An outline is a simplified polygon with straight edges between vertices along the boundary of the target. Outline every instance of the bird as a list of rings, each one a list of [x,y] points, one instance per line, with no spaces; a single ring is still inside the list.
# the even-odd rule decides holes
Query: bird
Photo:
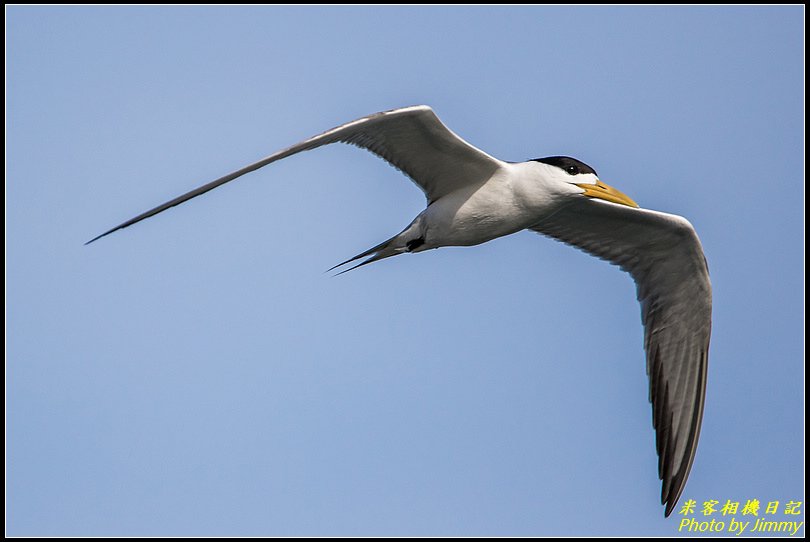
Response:
[[[689,221],[680,216],[642,208],[627,195],[601,181],[595,170],[580,160],[566,156],[553,156],[520,162],[502,161],[471,145],[446,127],[428,105],[418,105],[375,113],[341,125],[275,153],[140,214],[91,239],[88,244],[187,201],[253,171],[290,156],[333,143],[344,143],[368,150],[404,173],[426,194],[427,206],[402,232],[330,269],[334,270],[363,259],[338,274],[390,257],[449,246],[473,246],[526,229],[572,246],[619,267],[634,279],[644,328],[644,347],[661,490],[661,503],[668,518],[681,496],[695,458],[704,410],[711,328],[712,293],[707,262],[698,235]]]

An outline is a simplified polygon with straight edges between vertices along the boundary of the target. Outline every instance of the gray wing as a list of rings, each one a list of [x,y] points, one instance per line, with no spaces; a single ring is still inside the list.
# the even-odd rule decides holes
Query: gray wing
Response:
[[[579,248],[590,254],[619,266],[634,278],[641,307],[648,375],[650,380],[649,397],[652,404],[657,451],[659,458],[659,478],[663,480],[662,501],[669,517],[683,490],[696,452],[704,407],[711,322],[711,288],[707,265],[698,236],[689,222],[678,216],[583,198],[566,206],[530,229]]]
[[[193,190],[141,214],[111,229],[88,242],[92,242],[113,232],[136,223],[205,193],[221,185],[276,161],[307,150],[338,142],[351,144],[368,150],[387,161],[410,177],[425,193],[429,203],[461,187],[486,182],[503,163],[461,139],[446,127],[428,106],[414,106],[374,114],[342,125],[299,143]]]

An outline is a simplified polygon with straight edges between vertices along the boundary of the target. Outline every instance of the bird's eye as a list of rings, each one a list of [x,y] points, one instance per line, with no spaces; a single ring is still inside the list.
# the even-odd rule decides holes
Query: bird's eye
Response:
[[[566,172],[571,175],[575,175],[579,174],[580,171],[578,167],[574,165],[573,165],[566,167]]]

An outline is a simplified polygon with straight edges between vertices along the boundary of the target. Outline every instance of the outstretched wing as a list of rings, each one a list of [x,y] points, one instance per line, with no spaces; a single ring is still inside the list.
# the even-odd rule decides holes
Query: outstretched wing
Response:
[[[696,452],[704,407],[711,322],[711,288],[706,261],[696,232],[688,221],[678,216],[583,198],[570,204],[530,229],[579,248],[590,254],[609,261],[627,271],[636,282],[645,330],[644,344],[650,381],[649,396],[653,409],[653,422],[659,459],[659,478],[663,480],[662,501],[669,517],[683,490]]]
[[[89,243],[120,229],[127,227],[207,192],[219,186],[271,163],[304,151],[337,142],[348,143],[371,151],[408,175],[425,193],[430,203],[461,187],[486,182],[503,163],[461,139],[446,127],[428,106],[414,106],[374,114],[345,124],[306,140],[193,190],[141,214],[115,227],[93,239]]]

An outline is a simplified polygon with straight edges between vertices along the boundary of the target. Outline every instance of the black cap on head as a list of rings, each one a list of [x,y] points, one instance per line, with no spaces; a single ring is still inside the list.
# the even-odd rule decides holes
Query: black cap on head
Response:
[[[558,167],[563,170],[572,175],[575,175],[583,173],[591,173],[596,175],[595,170],[586,164],[574,158],[563,156],[551,156],[553,157],[540,158],[531,160]]]

